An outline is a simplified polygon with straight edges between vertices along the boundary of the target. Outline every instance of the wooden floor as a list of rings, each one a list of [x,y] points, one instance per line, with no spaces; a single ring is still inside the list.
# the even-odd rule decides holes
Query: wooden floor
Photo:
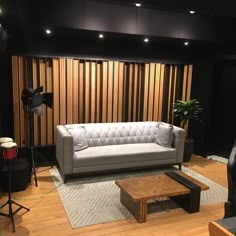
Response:
[[[158,236],[185,235],[208,236],[208,222],[222,218],[224,211],[224,203],[202,206],[199,213],[189,214],[182,209],[177,209],[165,212],[149,214],[147,218],[147,222],[141,224],[137,223],[135,219],[124,220],[115,222],[76,229],[71,228],[58,194],[48,170],[40,169],[45,171],[38,173],[39,186],[35,187],[34,182],[24,191],[12,194],[15,201],[29,208],[29,212],[25,213],[22,209],[15,215],[16,233],[11,233],[12,227],[8,218],[0,216],[0,236],[14,235],[19,236],[31,235],[38,236],[50,236],[54,235],[61,236],[70,236],[74,235],[87,236],[100,236],[104,235],[115,236]],[[197,156],[193,156],[190,162],[185,164],[190,168],[227,188],[226,165],[221,163],[210,160]],[[0,195],[0,206],[6,201],[7,197],[4,193],[4,196]]]

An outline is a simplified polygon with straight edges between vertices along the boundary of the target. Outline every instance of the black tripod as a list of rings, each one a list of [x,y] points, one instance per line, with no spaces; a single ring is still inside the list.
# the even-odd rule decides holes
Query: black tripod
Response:
[[[13,231],[14,232],[15,232],[15,228],[14,217],[15,214],[22,209],[29,211],[30,209],[27,208],[17,203],[13,200],[11,198],[11,160],[6,160],[7,162],[8,178],[8,201],[0,207],[0,209],[1,209],[7,205],[9,205],[9,212],[8,214],[4,213],[0,213],[0,215],[10,218],[12,223]],[[14,204],[18,206],[18,207],[14,212],[12,206]]]

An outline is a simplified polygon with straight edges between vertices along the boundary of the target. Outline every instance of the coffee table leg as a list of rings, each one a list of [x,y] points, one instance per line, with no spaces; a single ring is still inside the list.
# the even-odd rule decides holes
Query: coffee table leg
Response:
[[[199,212],[200,206],[200,192],[198,193],[193,193],[177,196],[176,196],[170,198],[172,199],[178,204],[185,210],[189,213],[192,213]]]
[[[120,200],[123,205],[128,209],[139,223],[141,223],[146,222],[147,210],[147,204],[146,200],[141,200],[137,202],[134,202],[133,200],[125,191],[121,190],[120,195]]]

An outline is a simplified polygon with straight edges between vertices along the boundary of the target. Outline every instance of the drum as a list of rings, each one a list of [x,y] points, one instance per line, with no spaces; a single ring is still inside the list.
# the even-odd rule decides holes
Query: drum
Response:
[[[0,145],[3,143],[9,142],[13,142],[13,139],[8,137],[0,137]]]
[[[17,144],[14,142],[2,142],[0,146],[1,146],[3,153],[3,155],[6,160],[10,160],[15,158],[17,154]]]

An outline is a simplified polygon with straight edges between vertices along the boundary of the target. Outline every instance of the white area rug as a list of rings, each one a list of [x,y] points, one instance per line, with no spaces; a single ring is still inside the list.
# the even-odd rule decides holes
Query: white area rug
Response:
[[[125,207],[120,202],[120,189],[115,185],[114,180],[124,178],[157,174],[171,169],[162,170],[158,169],[158,170],[145,171],[124,173],[105,176],[99,176],[84,178],[64,184],[57,169],[52,169],[50,171],[60,196],[62,203],[64,207],[72,228],[75,228],[121,220],[133,217]],[[227,189],[199,174],[186,167],[182,167],[182,171],[204,183],[210,187],[210,189],[201,193],[201,200],[200,204],[203,205],[224,202],[227,200]],[[162,199],[159,199],[150,203],[151,206],[149,212],[154,212],[167,211],[180,207],[172,201],[166,198]]]

